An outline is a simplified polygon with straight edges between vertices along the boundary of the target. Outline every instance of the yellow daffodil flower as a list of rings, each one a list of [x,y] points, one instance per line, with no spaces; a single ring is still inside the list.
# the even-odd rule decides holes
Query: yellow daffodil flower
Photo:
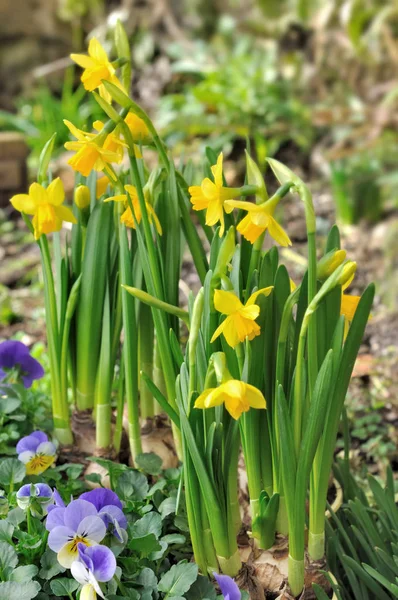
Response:
[[[131,185],[125,185],[125,191],[129,194],[134,211],[135,221],[131,211],[126,194],[121,194],[110,197],[104,200],[106,202],[112,201],[119,202],[124,202],[125,210],[121,217],[121,222],[125,224],[127,227],[136,228],[136,221],[138,224],[141,222],[142,216],[140,205],[136,188]],[[154,224],[160,236],[162,234],[162,228],[159,220],[151,204],[146,200],[146,206],[150,223]]]
[[[220,385],[218,388],[211,388],[204,391],[197,399],[195,403],[195,408],[204,409],[220,405],[224,403],[226,409],[235,420],[239,419],[242,413],[249,411],[250,408],[261,409],[266,409],[266,401],[260,390],[253,386],[238,380],[232,379]]]
[[[42,234],[47,234],[59,231],[62,227],[63,221],[77,223],[77,220],[70,208],[62,205],[65,197],[64,188],[60,178],[55,178],[46,189],[38,183],[32,183],[29,189],[29,194],[22,194],[14,195],[10,201],[14,208],[19,211],[33,216],[34,237],[37,241]]]
[[[89,92],[99,88],[99,92],[102,98],[109,102],[111,101],[111,97],[103,85],[103,80],[109,81],[123,89],[122,85],[115,74],[115,69],[109,60],[107,55],[104,49],[96,38],[92,38],[89,43],[88,50],[88,55],[80,54],[71,54],[71,59],[77,64],[84,69],[81,79],[85,89]]]
[[[361,297],[359,296],[353,296],[343,293],[349,286],[352,282],[354,278],[354,274],[342,287],[342,291],[341,306],[340,314],[344,315],[345,319],[344,336],[346,339],[351,322],[352,322]]]
[[[198,211],[206,209],[206,224],[212,226],[219,222],[221,225],[219,235],[222,236],[225,230],[224,215],[224,210],[228,213],[232,212],[233,208],[226,205],[226,200],[235,198],[241,194],[240,188],[229,188],[223,186],[223,153],[219,154],[216,165],[211,166],[211,170],[214,178],[214,182],[207,178],[203,180],[200,186],[193,186],[189,187],[190,199],[194,210]]]
[[[145,143],[151,140],[151,136],[147,126],[143,120],[135,114],[130,111],[125,119],[125,123],[126,123],[130,131],[134,141],[138,143],[139,142]]]
[[[239,342],[243,342],[247,337],[250,341],[260,334],[261,329],[255,320],[260,315],[260,307],[255,304],[257,297],[261,294],[268,296],[271,292],[274,286],[270,286],[259,290],[251,295],[244,306],[237,296],[232,292],[220,290],[215,290],[214,299],[214,305],[217,311],[223,314],[227,315],[227,317],[216,330],[211,339],[211,344],[222,332],[228,344],[233,348],[237,346]]]
[[[78,129],[70,122],[66,120],[63,121],[77,141],[67,142],[64,145],[67,150],[75,151],[76,153],[73,157],[68,160],[68,164],[75,170],[79,172],[84,176],[88,176],[92,170],[102,171],[108,163],[120,163],[124,155],[119,148],[124,145],[122,141],[115,142],[114,135],[108,142],[109,134],[102,147],[97,141],[98,134],[88,133]],[[117,147],[116,151],[109,148],[113,148]]]
[[[99,177],[96,182],[96,198],[98,199],[103,195],[104,195],[108,187],[108,185],[112,185],[112,184],[109,179],[106,175],[102,175],[104,176]]]
[[[267,230],[273,239],[282,246],[286,247],[293,244],[287,234],[274,218],[273,215],[277,204],[280,200],[280,198],[268,200],[260,204],[255,204],[250,202],[229,200],[225,201],[225,206],[231,209],[236,208],[249,212],[238,224],[237,229],[242,235],[246,239],[253,244],[259,238],[261,234]]]

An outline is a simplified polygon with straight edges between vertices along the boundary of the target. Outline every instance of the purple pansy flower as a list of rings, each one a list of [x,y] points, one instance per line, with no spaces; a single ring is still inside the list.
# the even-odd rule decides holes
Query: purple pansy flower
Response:
[[[225,600],[241,600],[241,593],[237,585],[234,580],[230,577],[226,575],[222,575],[214,573],[214,575],[220,588]]]
[[[67,507],[57,507],[49,513],[46,522],[46,527],[49,532],[48,544],[51,549],[57,553],[58,560],[61,565],[66,568],[70,568],[72,564],[78,557],[78,551],[77,547],[80,542],[86,546],[95,546],[106,536],[106,527],[103,521],[97,514],[97,510],[93,504],[84,500],[79,499],[72,501]]]
[[[81,494],[80,499],[85,500],[93,504],[96,508],[98,512],[98,516],[102,519],[107,528],[110,524],[114,526],[114,535],[122,542],[126,541],[125,531],[127,527],[127,520],[122,510],[122,504],[116,493],[108,489],[102,488],[98,488]]]
[[[25,510],[29,507],[33,515],[39,518],[47,514],[48,507],[53,503],[53,494],[51,488],[47,484],[40,483],[36,484],[26,484],[19,489],[16,495],[17,503],[19,507]]]
[[[100,597],[105,598],[98,582],[107,582],[111,580],[115,573],[116,569],[116,560],[114,555],[110,549],[104,546],[100,545],[92,547],[87,547],[80,543],[78,545],[78,556],[79,560],[74,561],[71,566],[71,572],[74,578],[83,586],[80,595],[80,600],[95,600],[98,594]]]
[[[12,340],[8,340],[0,343],[0,380],[5,379],[11,370],[17,370],[25,388],[29,388],[35,379],[40,379],[44,374],[44,370],[40,363],[30,355],[29,348],[19,341]]]
[[[56,454],[56,449],[54,444],[48,440],[48,436],[44,432],[36,431],[31,434],[22,438],[15,447],[18,454],[18,459],[26,465],[26,475],[38,475],[42,473],[53,464]]]

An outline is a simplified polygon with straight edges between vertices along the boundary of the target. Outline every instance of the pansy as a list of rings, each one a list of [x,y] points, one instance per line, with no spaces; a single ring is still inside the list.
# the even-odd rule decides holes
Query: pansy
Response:
[[[64,221],[73,223],[77,223],[77,219],[73,214],[70,208],[63,206],[65,195],[63,184],[60,178],[55,178],[46,189],[38,183],[32,183],[29,189],[29,194],[18,194],[13,196],[10,201],[14,208],[19,211],[33,216],[32,224],[34,229],[34,236],[37,241],[42,234],[47,234],[61,230]]]
[[[114,555],[110,549],[105,546],[99,545],[92,547],[87,547],[80,543],[78,545],[78,560],[74,561],[71,566],[71,572],[73,577],[83,586],[80,593],[80,600],[96,600],[98,594],[101,598],[105,598],[99,584],[101,582],[107,582],[111,580],[115,573],[116,569],[116,560]]]
[[[99,92],[102,97],[109,102],[111,101],[111,96],[106,90],[103,84],[103,80],[109,81],[121,88],[123,87],[115,74],[115,69],[109,60],[105,50],[96,38],[92,38],[89,43],[88,50],[88,56],[83,54],[71,54],[71,59],[77,64],[84,69],[81,80],[86,90],[92,91],[99,87]]]
[[[40,363],[30,355],[28,347],[20,341],[8,340],[0,343],[0,381],[6,379],[11,382],[15,379],[17,380],[21,379],[25,388],[29,388],[32,384],[33,380],[40,379],[44,374],[44,370]]]
[[[42,483],[36,484],[26,484],[19,489],[16,495],[17,505],[24,510],[30,508],[31,513],[35,516],[39,518],[47,514],[48,507],[53,504],[53,493],[50,487],[46,484]]]
[[[218,388],[210,388],[204,391],[197,399],[195,403],[195,408],[204,409],[220,405],[224,403],[227,410],[236,421],[243,412],[247,412],[250,408],[261,409],[266,409],[266,401],[262,393],[256,387],[241,381],[232,379],[220,385]]]
[[[282,227],[278,224],[273,215],[280,198],[276,197],[259,204],[249,202],[230,200],[225,201],[225,207],[242,209],[248,213],[238,224],[237,229],[242,235],[246,239],[253,244],[259,238],[261,234],[267,230],[271,236],[276,242],[285,247],[291,245],[291,241]]]
[[[225,600],[241,600],[241,593],[237,585],[234,580],[230,577],[226,575],[222,575],[220,574],[214,573],[214,577],[215,577],[223,595]]]
[[[121,216],[121,222],[125,224],[128,227],[135,229],[136,225],[141,222],[142,216],[140,205],[136,188],[131,185],[125,185],[125,189],[129,196],[130,197],[134,212],[135,220],[131,211],[126,194],[121,194],[110,197],[104,200],[106,202],[112,201],[124,203],[125,210]],[[159,220],[151,204],[146,200],[146,205],[149,221],[154,224],[160,236],[162,233],[162,228]]]
[[[118,538],[120,542],[125,542],[127,538],[127,535],[125,531],[127,528],[127,519],[123,512],[123,507],[121,502],[116,493],[108,489],[98,488],[81,494],[80,499],[92,503],[98,511],[98,515],[103,521],[106,527],[113,526],[114,535]]]
[[[227,213],[232,212],[233,208],[224,203],[226,200],[235,198],[242,194],[240,188],[229,188],[223,186],[223,153],[219,154],[216,165],[212,165],[211,169],[214,179],[205,178],[202,182],[200,186],[193,186],[189,187],[190,199],[194,210],[198,211],[206,209],[206,224],[212,226],[219,222],[221,225],[219,235],[222,236],[225,228],[224,217],[224,209]]]
[[[75,151],[76,153],[73,157],[68,160],[68,164],[75,170],[87,177],[92,170],[102,171],[108,163],[119,163],[122,159],[120,152],[116,152],[104,147],[106,137],[102,137],[102,133],[96,134],[85,132],[74,126],[71,122],[65,120],[63,121],[77,141],[66,142],[64,145],[67,150]]]
[[[260,315],[260,307],[255,304],[257,297],[261,294],[268,296],[274,287],[270,286],[259,290],[251,295],[244,306],[239,298],[232,292],[220,290],[215,290],[214,297],[214,305],[217,311],[223,314],[227,315],[227,317],[216,330],[211,339],[211,344],[222,332],[228,344],[234,349],[239,342],[243,342],[247,337],[250,341],[260,334],[261,329],[255,320]]]
[[[26,475],[39,475],[48,469],[54,462],[56,454],[56,449],[54,444],[48,440],[48,436],[44,432],[36,431],[31,434],[22,438],[15,447],[18,454],[18,459],[26,465]]]
[[[97,510],[93,504],[84,500],[79,499],[73,501],[64,508],[60,507],[54,509],[49,512],[46,522],[46,527],[49,532],[48,544],[51,549],[56,552],[59,563],[66,568],[70,568],[73,561],[77,559],[78,555],[77,545],[81,543],[86,546],[94,546],[103,540],[106,534],[106,527],[103,521],[97,514]]]

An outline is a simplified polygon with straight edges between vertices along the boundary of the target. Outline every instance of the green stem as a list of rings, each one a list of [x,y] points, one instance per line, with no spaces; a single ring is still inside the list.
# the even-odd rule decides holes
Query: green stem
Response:
[[[120,362],[120,370],[118,386],[118,390],[116,410],[116,420],[113,439],[113,445],[115,450],[118,455],[120,451],[123,428],[123,423],[124,401],[124,363],[123,358]]]
[[[32,523],[32,517],[30,507],[28,507],[26,512],[27,522],[27,531],[29,535],[31,535],[33,534]]]
[[[146,303],[141,303],[139,317],[139,349],[140,371],[144,373],[152,380],[153,374],[154,342],[154,327],[152,315],[150,307]],[[140,397],[141,419],[154,418],[154,399],[150,390],[142,378],[140,380]]]

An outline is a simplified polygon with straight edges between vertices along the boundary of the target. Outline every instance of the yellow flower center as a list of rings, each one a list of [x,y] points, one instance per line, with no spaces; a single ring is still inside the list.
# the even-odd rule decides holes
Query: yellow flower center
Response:
[[[50,467],[54,461],[54,457],[52,456],[41,454],[36,454],[26,465],[26,475],[37,475],[42,473]]]

